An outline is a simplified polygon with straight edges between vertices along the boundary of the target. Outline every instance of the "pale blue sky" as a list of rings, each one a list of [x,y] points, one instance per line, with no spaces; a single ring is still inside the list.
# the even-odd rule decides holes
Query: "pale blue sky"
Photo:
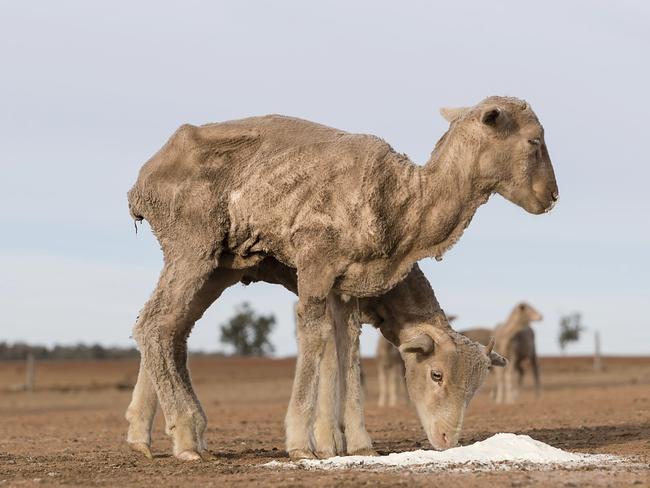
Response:
[[[439,106],[473,104],[488,95],[514,95],[529,100],[543,123],[562,198],[551,215],[533,216],[497,197],[479,211],[464,237],[440,264],[428,259],[421,263],[444,309],[460,316],[457,327],[490,326],[503,319],[517,300],[526,299],[544,313],[545,321],[535,326],[541,353],[555,354],[558,315],[579,309],[588,327],[600,330],[606,354],[650,354],[649,158],[650,4],[642,1],[480,2],[346,2],[159,2],[0,2],[0,309],[0,340],[23,340],[48,344],[80,341],[127,345],[134,319],[154,286],[162,262],[158,246],[145,225],[136,237],[124,197],[142,165],[181,123],[204,123],[267,113],[291,114],[352,131],[377,134],[422,163],[447,126],[438,114]],[[279,355],[294,354],[292,294],[271,285],[232,288],[199,322],[189,342],[194,349],[217,348],[217,324],[228,318],[236,304],[248,299],[259,312],[275,313],[280,323],[273,337]],[[376,332],[364,330],[363,352],[373,352]],[[582,353],[592,350],[591,335],[570,350]]]

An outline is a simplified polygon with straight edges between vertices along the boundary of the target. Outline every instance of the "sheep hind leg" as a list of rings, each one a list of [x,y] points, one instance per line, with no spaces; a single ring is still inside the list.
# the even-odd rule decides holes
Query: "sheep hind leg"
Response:
[[[344,304],[338,298],[332,301],[335,305],[334,316],[336,331],[340,378],[341,396],[342,407],[341,412],[347,455],[377,455],[365,426],[364,413],[364,393],[361,382],[359,335],[361,331],[361,325],[356,298]]]
[[[158,402],[155,389],[141,363],[137,382],[134,388],[132,399],[125,416],[129,424],[127,438],[127,442],[131,450],[139,453],[150,459],[153,459],[151,448],[151,432],[157,408]],[[208,459],[213,457],[207,448],[202,432],[197,431],[197,435],[199,447],[198,451],[202,459]]]
[[[403,398],[403,404],[408,405],[410,404],[410,397],[407,388],[405,374],[406,375],[405,363],[403,361],[400,356],[399,373],[399,377],[400,393]]]
[[[389,372],[390,379],[389,382],[389,398],[388,402],[389,406],[393,407],[397,406],[398,400],[398,390],[400,378],[399,375],[399,365],[395,364],[391,364]]]
[[[149,459],[153,458],[151,451],[151,431],[156,412],[158,402],[155,390],[151,382],[142,362],[141,361],[137,381],[133,391],[131,403],[130,403],[125,416],[129,424],[127,436],[127,442],[131,449],[142,454]]]
[[[524,373],[525,373],[523,368],[522,361],[518,361],[515,365],[515,367],[517,374],[517,383],[520,390],[523,386],[524,380]]]
[[[534,379],[535,393],[536,398],[539,398],[541,393],[541,388],[539,368],[538,360],[536,354],[531,357],[531,368],[533,372]]]
[[[131,402],[126,413],[126,418],[129,423],[127,442],[133,451],[138,452],[151,459],[151,431],[158,401],[155,389],[141,361],[138,377],[133,393]],[[206,300],[211,303],[218,298],[225,289],[238,282],[241,275],[240,271],[225,269],[219,269],[212,274],[206,289]],[[204,438],[200,434],[199,443],[199,452],[202,457],[212,457],[207,450]]]
[[[385,407],[387,403],[387,383],[388,379],[386,373],[386,368],[382,361],[378,357],[377,361],[378,383],[379,394],[378,399],[378,407]]]
[[[192,386],[187,363],[187,338],[194,324],[224,288],[232,284],[233,277],[229,276],[224,280],[218,278],[218,273],[210,262],[201,262],[179,259],[165,265],[155,291],[143,309],[134,329],[134,335],[141,352],[141,360],[145,373],[143,386],[135,390],[135,394],[144,394],[147,375],[155,390],[166,420],[166,432],[173,438],[173,455],[182,460],[201,460],[201,454],[208,455],[203,435],[208,421]],[[139,404],[136,400],[132,413]],[[224,287],[224,281],[230,284]]]
[[[318,458],[323,459],[344,454],[345,450],[343,435],[340,428],[339,419],[340,406],[338,361],[336,347],[336,340],[333,326],[329,334],[319,369],[318,394],[315,419],[313,429],[313,451]]]

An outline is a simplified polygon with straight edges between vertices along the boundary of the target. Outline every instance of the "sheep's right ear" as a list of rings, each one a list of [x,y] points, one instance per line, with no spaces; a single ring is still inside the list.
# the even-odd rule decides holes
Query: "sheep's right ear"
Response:
[[[505,367],[507,365],[508,361],[506,358],[500,355],[494,351],[493,351],[489,353],[489,358],[491,362],[491,366],[501,367]]]
[[[445,120],[450,123],[454,122],[470,110],[468,107],[463,107],[451,108],[445,107],[440,109],[440,113]]]
[[[399,350],[401,354],[412,353],[419,353],[425,355],[431,354],[434,349],[434,342],[432,338],[427,334],[422,334],[404,343],[399,346]]]

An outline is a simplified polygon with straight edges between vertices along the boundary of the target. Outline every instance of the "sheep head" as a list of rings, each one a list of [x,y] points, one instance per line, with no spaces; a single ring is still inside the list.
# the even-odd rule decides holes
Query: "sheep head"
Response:
[[[535,114],[527,103],[519,99],[507,97],[489,97],[473,107],[453,109],[449,108],[441,109],[441,113],[445,119],[451,123],[450,132],[474,152],[472,156],[474,166],[471,170],[485,188],[496,192],[534,215],[550,211],[558,200],[559,194],[553,168],[544,138],[544,130]]]
[[[519,315],[522,322],[528,323],[535,322],[543,320],[542,314],[529,304],[525,302],[522,302],[516,305],[515,310]]]
[[[411,331],[410,336],[400,343],[399,349],[406,366],[406,381],[410,397],[415,405],[423,427],[432,446],[441,450],[456,446],[462,427],[465,410],[492,366],[505,366],[507,361],[500,355],[448,328],[428,327],[424,325],[419,330]]]

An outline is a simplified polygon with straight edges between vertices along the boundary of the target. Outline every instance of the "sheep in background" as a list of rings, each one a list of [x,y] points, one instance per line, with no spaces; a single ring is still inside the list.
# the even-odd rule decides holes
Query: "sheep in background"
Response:
[[[535,345],[535,334],[530,325],[533,322],[542,320],[542,315],[529,304],[522,302],[514,307],[506,322],[498,325],[495,329],[480,328],[461,331],[461,333],[476,342],[487,345],[492,337],[496,338],[496,350],[510,361],[507,367],[496,370],[496,378],[495,399],[497,403],[512,403],[515,399],[522,384],[524,372],[523,365],[524,361],[529,360],[534,378],[536,396],[540,396],[541,389],[539,367]],[[518,375],[515,383],[515,375]]]

